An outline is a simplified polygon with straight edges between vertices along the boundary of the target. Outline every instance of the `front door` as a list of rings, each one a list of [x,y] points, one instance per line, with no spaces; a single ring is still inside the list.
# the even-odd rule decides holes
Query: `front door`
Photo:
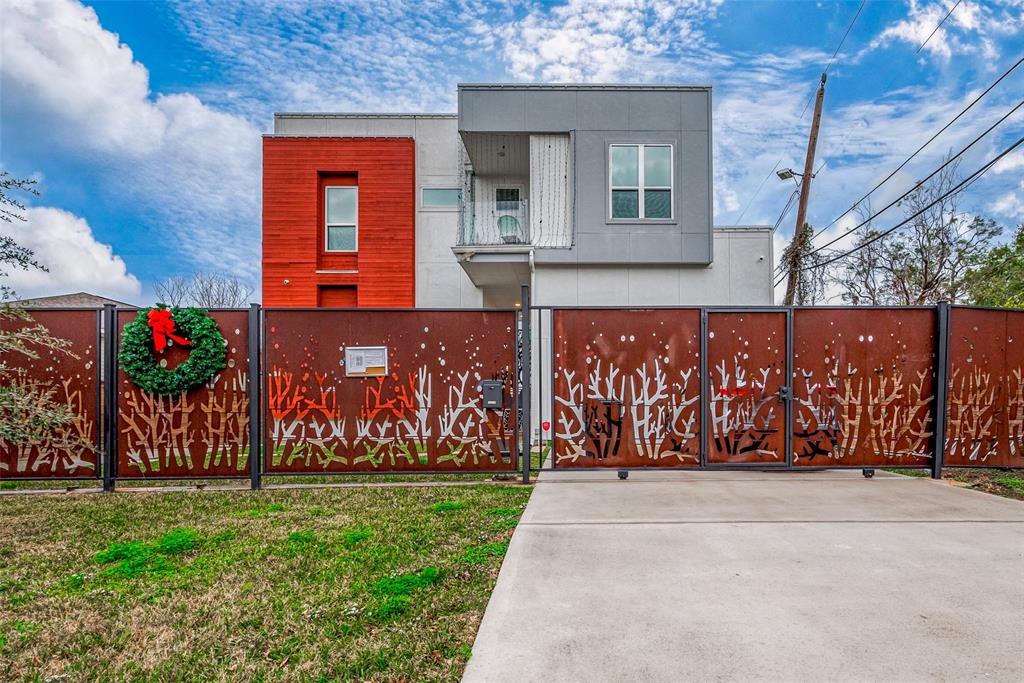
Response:
[[[733,311],[708,311],[706,330],[707,375],[705,388],[708,404],[706,416],[707,460],[708,465],[738,464],[745,465],[787,465],[788,459],[786,453],[789,394],[788,344],[789,312],[785,310]]]

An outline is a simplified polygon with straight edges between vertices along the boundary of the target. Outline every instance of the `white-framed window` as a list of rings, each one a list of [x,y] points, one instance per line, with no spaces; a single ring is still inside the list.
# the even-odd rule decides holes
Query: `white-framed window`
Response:
[[[421,207],[425,208],[442,209],[453,209],[458,208],[461,202],[462,194],[461,188],[445,187],[423,187],[421,190]]]
[[[674,170],[673,163],[673,146],[669,144],[612,144],[609,150],[609,215],[611,219],[629,220],[654,219],[672,219]]]
[[[358,188],[354,186],[326,186],[325,191],[325,250],[333,252],[352,252],[357,251],[358,243]]]

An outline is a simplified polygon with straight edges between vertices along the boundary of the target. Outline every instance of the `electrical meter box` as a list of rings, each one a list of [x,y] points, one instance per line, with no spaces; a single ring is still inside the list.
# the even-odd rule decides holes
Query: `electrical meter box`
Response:
[[[503,409],[503,391],[504,383],[499,380],[483,380],[479,385],[482,397],[483,407],[487,409]]]

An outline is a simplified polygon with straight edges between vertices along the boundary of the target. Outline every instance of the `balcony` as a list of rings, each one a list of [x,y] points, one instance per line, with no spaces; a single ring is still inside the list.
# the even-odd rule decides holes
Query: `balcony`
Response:
[[[504,201],[492,200],[464,202],[460,209],[460,224],[456,247],[495,246],[526,246],[530,244],[530,226],[527,200]]]

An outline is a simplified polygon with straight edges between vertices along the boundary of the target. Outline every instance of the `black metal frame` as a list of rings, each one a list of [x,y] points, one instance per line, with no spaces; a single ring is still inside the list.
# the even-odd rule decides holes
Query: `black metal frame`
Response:
[[[522,420],[524,427],[520,433],[522,446],[521,455],[522,483],[528,484],[530,479],[530,470],[532,465],[530,412],[531,408],[531,375],[532,371],[531,358],[532,329],[531,327],[532,309],[530,305],[530,289],[528,285],[522,285],[521,293],[522,342],[520,351],[522,374],[519,390],[522,407]]]
[[[105,338],[104,349],[104,362],[103,367],[105,400],[104,404],[104,449],[103,490],[109,492],[114,490],[117,477],[117,440],[118,400],[117,383],[118,365],[117,361],[118,331],[118,309],[111,303],[104,307]]]

